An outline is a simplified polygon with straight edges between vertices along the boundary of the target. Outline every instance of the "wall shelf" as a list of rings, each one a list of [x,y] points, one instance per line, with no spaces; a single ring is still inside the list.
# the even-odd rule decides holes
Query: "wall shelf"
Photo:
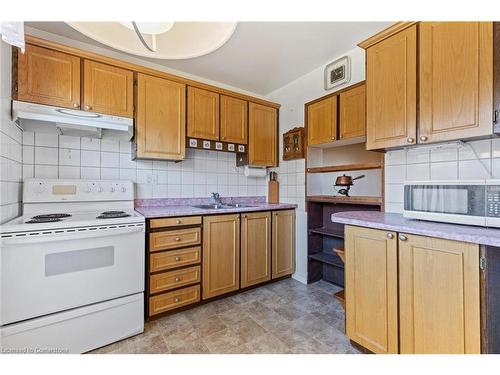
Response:
[[[344,239],[344,231],[342,230],[333,230],[335,229],[320,227],[322,228],[315,228],[309,229],[309,232],[312,233],[323,235],[327,236],[340,238]]]
[[[317,167],[307,168],[307,173],[325,173],[345,171],[364,170],[376,169],[380,169],[384,166],[382,162],[366,162],[368,163],[345,164],[346,165],[329,166]]]
[[[320,252],[317,253],[309,254],[309,258],[320,262],[339,267],[343,268],[343,265],[339,257],[332,253]]]
[[[343,196],[321,195],[317,195],[313,196],[306,196],[306,202],[329,203],[354,204],[352,205],[372,205],[381,206],[383,201],[382,197],[364,196],[353,196],[347,197]]]

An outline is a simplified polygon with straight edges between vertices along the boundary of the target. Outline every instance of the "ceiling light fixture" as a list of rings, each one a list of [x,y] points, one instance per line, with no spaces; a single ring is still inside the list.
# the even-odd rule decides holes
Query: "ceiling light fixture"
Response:
[[[184,59],[193,58],[205,55],[214,51],[226,43],[231,37],[236,28],[236,22],[147,22],[66,22],[72,27],[86,36],[106,45],[124,52],[144,57],[159,59]]]
[[[146,49],[152,52],[157,52],[156,41],[156,35],[165,33],[169,31],[173,26],[175,22],[138,22],[132,21],[130,22],[119,22],[124,26],[132,30],[134,30],[138,37],[141,42]],[[142,33],[151,35],[151,46],[148,45]]]

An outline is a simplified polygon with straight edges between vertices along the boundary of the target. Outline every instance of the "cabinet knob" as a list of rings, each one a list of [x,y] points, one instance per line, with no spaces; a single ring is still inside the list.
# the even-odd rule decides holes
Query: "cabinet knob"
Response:
[[[87,110],[92,110],[92,106],[88,105],[86,105],[85,108]]]
[[[414,138],[410,137],[408,138],[407,139],[407,143],[413,143],[414,142]]]
[[[406,236],[402,234],[399,235],[399,240],[404,241],[406,241],[408,239],[407,236]]]
[[[389,239],[393,239],[394,237],[395,236],[391,233],[387,233],[387,236],[385,236]]]
[[[181,259],[178,255],[176,258],[175,256],[175,261],[180,261]]]
[[[80,107],[79,103],[74,103],[73,106],[75,108],[79,108]]]
[[[179,301],[180,303],[180,298],[176,297],[174,300],[174,302],[178,303]]]
[[[179,241],[182,239],[180,237],[176,237],[175,240],[175,241]]]
[[[424,142],[428,140],[428,137],[423,135],[419,137],[420,141]]]
[[[179,282],[180,281],[180,277],[175,277],[175,282]]]
[[[180,224],[183,222],[181,220],[177,220],[176,223],[176,224]]]

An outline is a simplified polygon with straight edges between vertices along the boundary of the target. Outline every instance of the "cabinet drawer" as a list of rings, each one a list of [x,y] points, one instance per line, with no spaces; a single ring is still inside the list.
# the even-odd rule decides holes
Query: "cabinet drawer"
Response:
[[[149,248],[150,252],[172,249],[200,244],[201,228],[189,228],[187,229],[176,230],[161,232],[155,232],[150,234],[150,243]]]
[[[150,316],[154,315],[174,309],[194,303],[201,301],[200,300],[200,286],[198,285],[193,286],[170,292],[155,296],[149,298],[149,314]]]
[[[201,257],[201,247],[193,247],[191,248],[183,249],[153,254],[151,254],[150,259],[150,272],[155,272],[179,267],[189,265],[196,264],[200,263]]]
[[[162,273],[153,275],[150,276],[150,292],[151,294],[176,288],[200,282],[200,266],[194,266],[196,267],[191,267]]]
[[[201,225],[201,216],[193,216],[191,217],[182,217],[170,218],[154,219],[150,221],[150,228],[172,227],[176,227],[190,225]]]

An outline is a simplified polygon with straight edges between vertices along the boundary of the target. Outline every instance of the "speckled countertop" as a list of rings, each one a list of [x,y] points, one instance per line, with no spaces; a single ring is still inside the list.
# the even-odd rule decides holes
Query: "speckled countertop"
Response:
[[[377,212],[369,211],[349,211],[332,214],[331,218],[332,222],[345,224],[399,232],[467,242],[500,247],[500,229],[490,228],[475,226],[451,224],[410,219],[404,218],[402,214]]]
[[[298,205],[285,203],[273,204],[266,203],[266,198],[262,196],[256,197],[236,197],[222,198],[222,204],[229,204],[242,203],[253,207],[239,207],[219,209],[204,209],[192,207],[196,205],[210,204],[209,198],[189,198],[145,199],[139,199],[135,200],[135,210],[147,218],[173,217],[182,216],[210,215],[215,214],[224,214],[246,212],[264,211],[290,209],[295,209]]]

